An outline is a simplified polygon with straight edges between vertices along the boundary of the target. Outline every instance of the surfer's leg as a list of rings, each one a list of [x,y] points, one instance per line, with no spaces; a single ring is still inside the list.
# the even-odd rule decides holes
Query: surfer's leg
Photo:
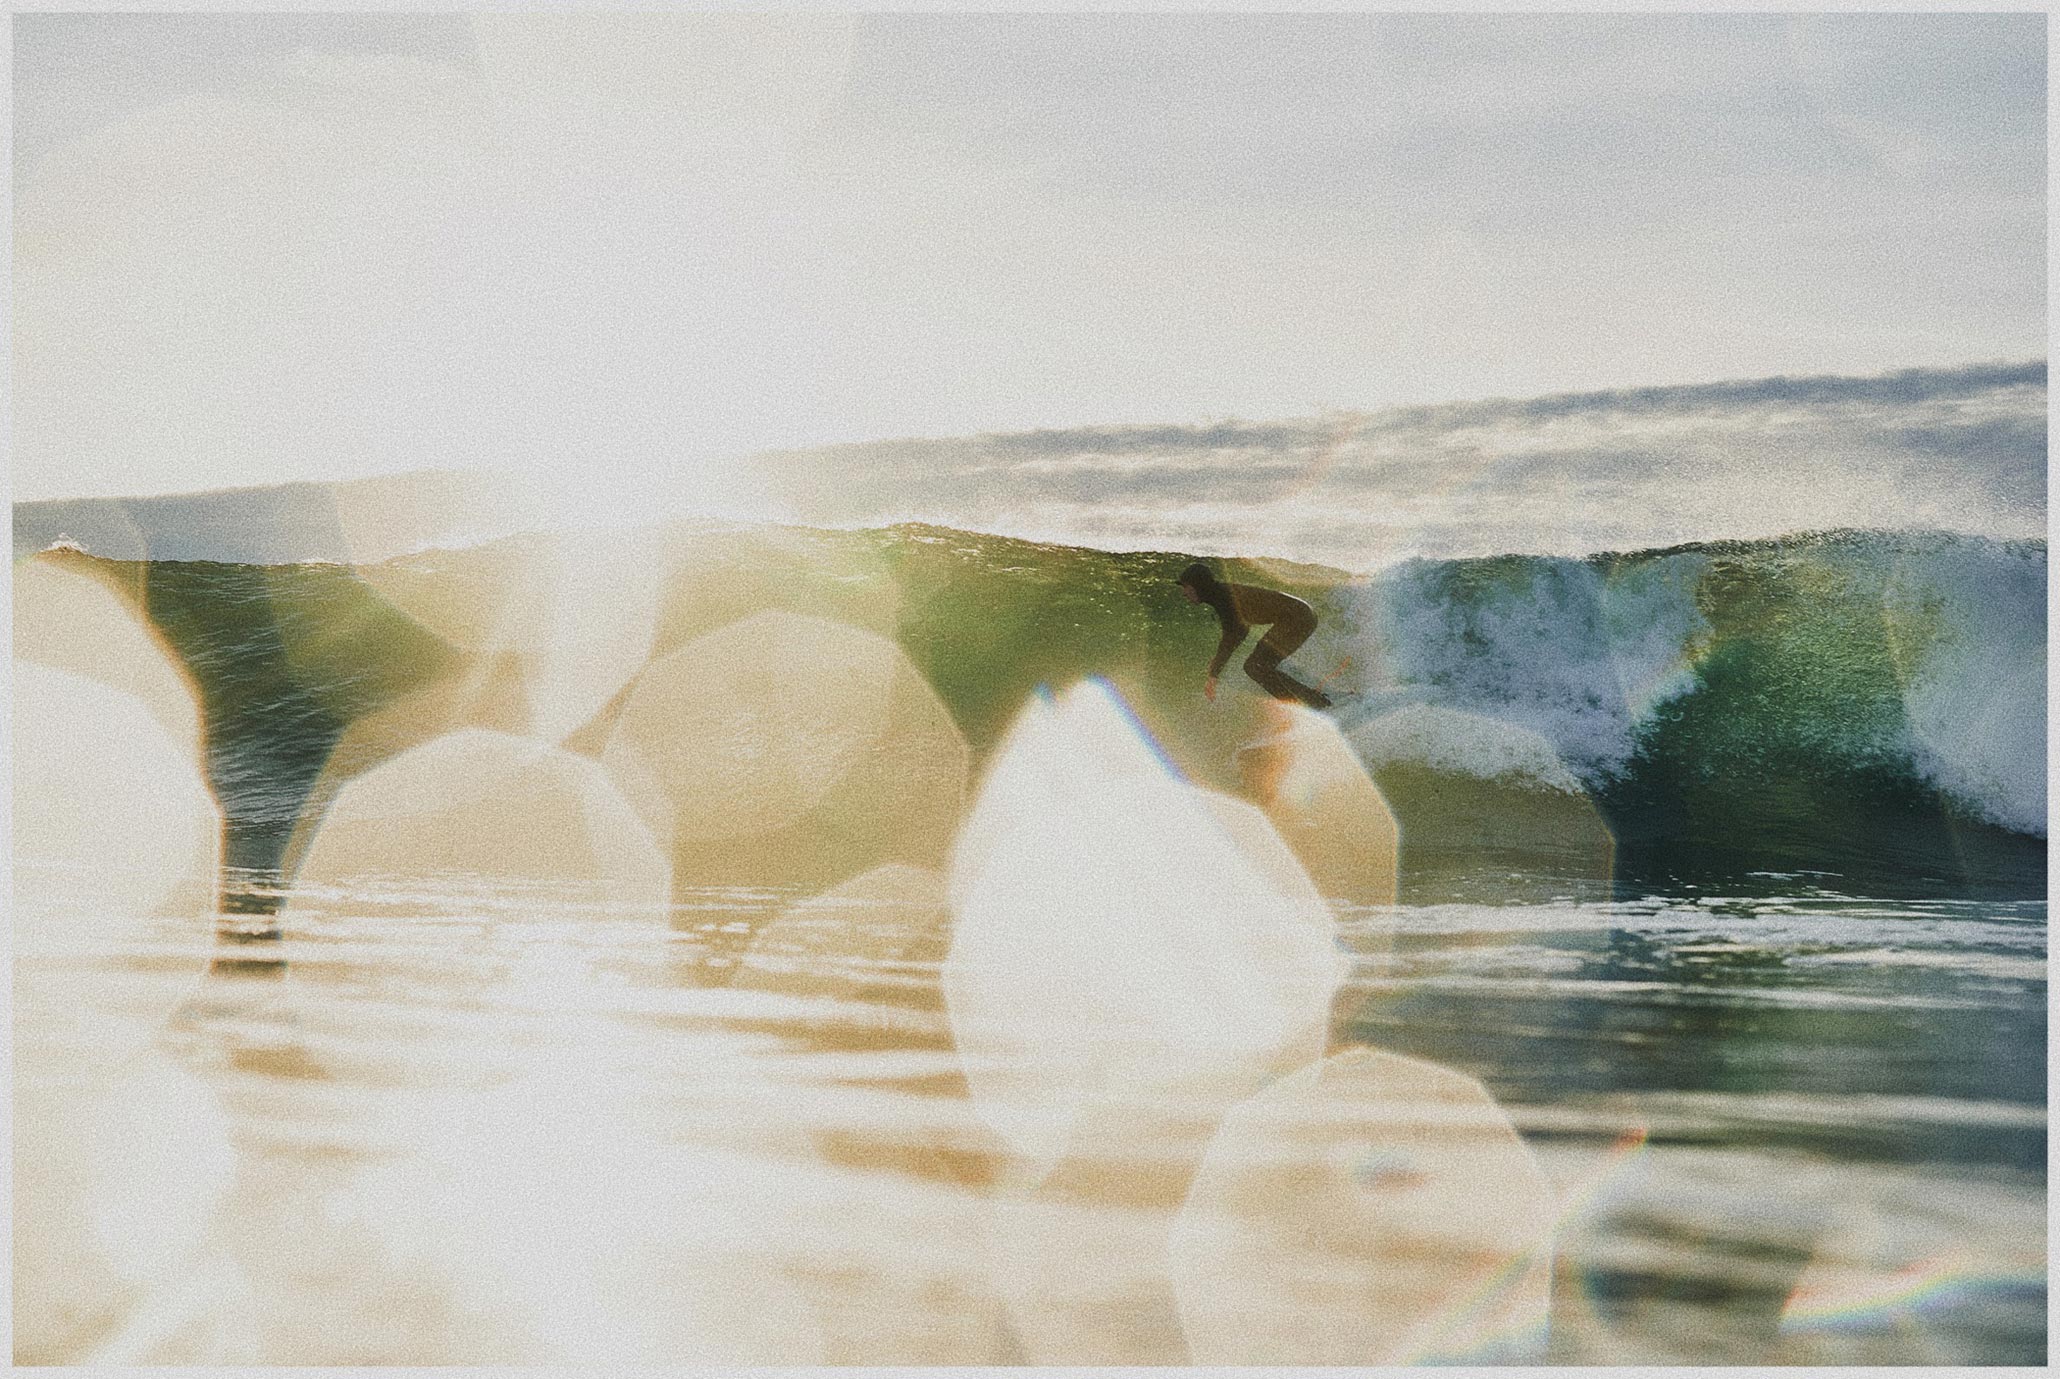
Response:
[[[1280,663],[1306,642],[1316,628],[1314,617],[1303,617],[1274,623],[1244,663],[1247,674],[1273,697],[1303,703],[1318,709],[1331,708],[1333,701],[1320,690],[1301,682],[1283,671]]]
[[[1280,662],[1284,653],[1272,644],[1275,639],[1269,634],[1254,650],[1243,664],[1249,677],[1273,697],[1305,704],[1318,709],[1330,708],[1333,702],[1328,695],[1295,679],[1281,669]],[[1294,639],[1291,648],[1298,645],[1308,635],[1305,630],[1301,636]]]

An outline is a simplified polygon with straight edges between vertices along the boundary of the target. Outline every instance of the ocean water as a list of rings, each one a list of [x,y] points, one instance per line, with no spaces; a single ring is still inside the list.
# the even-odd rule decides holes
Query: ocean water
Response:
[[[181,992],[149,1046],[172,1086],[147,1107],[134,1164],[108,1153],[102,1190],[190,1194],[211,1173],[211,1196],[186,1230],[200,1267],[103,1287],[100,1310],[67,1326],[16,1327],[21,1361],[399,1363],[666,1359],[683,1362],[994,1363],[1149,1356],[1131,1310],[1075,1308],[1057,1335],[1011,1286],[1067,1268],[1064,1252],[997,1259],[991,1215],[1004,1157],[970,1102],[929,962],[894,963],[862,1000],[821,995],[849,972],[777,959],[781,989],[706,984],[782,897],[712,892],[668,928],[596,914],[544,920],[514,897],[468,891],[418,896],[408,923],[357,914],[341,896],[276,940],[174,979],[162,944],[96,959],[90,989],[101,1017],[165,983]],[[1404,936],[1399,961],[1347,976],[1331,1038],[1414,1053],[1482,1079],[1563,1196],[1548,1325],[1508,1339],[1506,1358],[1571,1363],[2033,1363],[2044,1353],[2044,912],[2040,904],[1885,904],[1796,886],[1793,893],[1590,905],[1434,906],[1348,916],[1347,944],[1380,930]],[[85,972],[50,961],[17,970],[17,1118],[90,1067],[94,1035],[77,1006],[33,994],[85,990]],[[1097,1202],[1084,1210],[1082,1252],[1117,1215],[1137,1209]],[[17,1259],[33,1265],[47,1239],[17,1239]],[[679,1316],[689,1297],[713,1318],[697,1327]],[[777,1328],[738,1322],[763,1305]]]
[[[1590,558],[1412,562],[1370,577],[1264,561],[1242,573],[1309,596],[1324,627],[1295,662],[1358,695],[1331,720],[1285,715],[1232,685],[1213,707],[1196,693],[1214,629],[1169,588],[1184,555],[1090,551],[917,526],[852,533],[695,525],[586,544],[537,537],[356,567],[38,557],[16,565],[15,1356],[20,1363],[2042,1363],[2045,1353],[2044,544],[1858,531]]]

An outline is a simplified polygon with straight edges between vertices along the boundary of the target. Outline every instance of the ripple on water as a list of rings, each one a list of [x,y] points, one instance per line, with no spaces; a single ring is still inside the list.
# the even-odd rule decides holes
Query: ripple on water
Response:
[[[421,887],[405,922],[340,890],[162,1003],[163,951],[146,941],[68,968],[61,1000],[17,967],[17,1088],[59,1087],[87,1076],[96,1024],[129,1019],[221,1130],[219,1174],[178,1279],[229,1279],[209,1298],[152,1273],[111,1289],[102,1330],[37,1355],[273,1363],[1009,1363],[1023,1359],[1021,1306],[995,1282],[1000,1222],[992,1199],[1000,1149],[977,1113],[941,1007],[936,954],[838,946],[804,910],[791,934],[773,924],[796,897],[772,890],[677,894],[668,924],[553,910],[549,895]],[[1537,1353],[1563,1363],[1994,1363],[2043,1355],[2043,1295],[2029,1281],[2044,1252],[2043,907],[1851,902],[1803,896],[1728,902],[1348,910],[1340,946],[1384,925],[1396,939],[1387,966],[1348,979],[1335,1008],[1334,1048],[1371,1041],[1478,1078],[1532,1151],[1559,1205],[1550,1330]],[[1051,1206],[1087,1218],[1046,1239],[1131,1238],[1133,1205],[1088,1199]],[[17,1094],[17,1135],[56,1134]],[[1147,1179],[1153,1146],[1108,1140]],[[17,1264],[56,1243],[18,1234]],[[162,1317],[178,1344],[147,1345]]]

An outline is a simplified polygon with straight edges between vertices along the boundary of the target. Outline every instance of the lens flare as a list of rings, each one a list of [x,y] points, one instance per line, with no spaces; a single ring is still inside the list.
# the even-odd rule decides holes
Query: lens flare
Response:
[[[1393,812],[1334,721],[1302,706],[1276,703],[1271,706],[1279,727],[1273,733],[1239,751],[1239,762],[1249,793],[1256,799],[1325,895],[1370,905],[1393,905],[1397,895],[1399,834]]]
[[[482,730],[464,730],[410,750],[353,780],[338,793],[308,845],[289,909],[319,908],[324,890],[351,895],[353,905],[372,909],[417,906],[423,885],[461,877],[514,888],[539,907],[595,907],[609,915],[640,914],[662,923],[669,903],[670,871],[649,831],[596,763],[544,743]],[[380,893],[397,889],[400,893],[388,902]]]
[[[57,1077],[18,1063],[13,1090],[13,1333],[16,1364],[127,1363],[220,1363],[237,1357],[208,1347],[194,1354],[188,1314],[220,1305],[221,1299],[192,1299],[179,1288],[185,1277],[203,1268],[209,1226],[228,1192],[237,1165],[225,1116],[213,1092],[163,1055],[147,1048],[117,1068]]]
[[[153,933],[152,915],[212,916],[220,851],[221,815],[202,779],[189,744],[177,741],[138,698],[97,681],[19,660],[14,665],[13,788],[14,936],[17,953],[110,954]],[[195,937],[211,936],[211,926],[195,925]]]
[[[47,552],[15,563],[13,570],[13,644],[15,657],[92,679],[129,694],[142,702],[170,735],[198,763],[202,749],[202,728],[197,695],[177,656],[131,602],[114,591],[119,579],[109,563],[59,552]]]
[[[1507,1116],[1477,1081],[1436,1065],[1371,1049],[1354,1049],[1289,1076],[1231,1110],[1206,1154],[1173,1235],[1173,1276],[1193,1363],[1204,1365],[1371,1365],[1508,1354],[1515,1340],[1541,1337],[1549,1287],[1549,1242],[1557,1212],[1552,1190]]]
[[[640,675],[600,756],[608,771],[669,848],[680,885],[830,885],[886,861],[934,867],[942,862],[962,809],[969,763],[966,744],[946,709],[900,649],[883,637],[819,618],[767,611],[706,635],[655,661]]]
[[[943,977],[953,1032],[976,1108],[1008,1149],[995,1215],[996,1284],[1030,1363],[1180,1363],[1183,1353],[1164,1264],[1166,1235],[1219,1112],[1281,1072],[1321,1057],[1340,968],[1333,918],[1301,864],[1258,809],[1184,781],[1107,682],[1085,681],[1059,694],[1033,696],[997,750],[954,850],[950,878],[954,931]]]
[[[1792,1333],[1816,1329],[1859,1332],[1897,1326],[1900,1320],[1895,1314],[1945,1310],[1972,1300],[1991,1287],[2036,1286],[2044,1276],[2034,1269],[2004,1270],[1985,1266],[1966,1251],[1947,1255],[1914,1261],[1895,1269],[1842,1279],[1816,1278],[1799,1285],[1789,1299],[1783,1316],[1782,1329]]]
[[[544,1027],[563,1038],[518,1051],[523,1070],[502,1085],[470,1092],[450,1088],[409,1117],[410,1154],[374,1164],[341,1193],[334,1212],[353,1227],[375,1233],[384,1267],[407,1285],[404,1297],[427,1313],[445,1307],[468,1319],[468,1353],[514,1364],[819,1364],[823,1346],[808,1299],[782,1269],[781,1250],[802,1234],[795,1218],[806,1210],[779,1155],[728,1151],[692,1142],[664,1123],[666,1104],[631,1104],[632,1088],[594,1032]]]
[[[943,877],[937,872],[892,862],[797,903],[757,930],[731,984],[740,988],[790,992],[844,1001],[877,992],[940,1000],[934,984],[937,968],[949,946],[950,918]]]
[[[1862,1206],[1822,1240],[1794,1284],[1780,1316],[1776,1355],[1781,1362],[1828,1365],[1909,1363],[1913,1358],[1939,1364],[1969,1363],[1970,1357],[1960,1352],[1970,1321],[2015,1310],[2026,1317],[2044,1317],[2046,1285],[2042,1233],[2030,1222],[2015,1240],[1984,1240],[1978,1246],[1936,1238],[1895,1241],[1875,1209]]]
[[[559,743],[603,709],[651,656],[670,565],[660,533],[577,531],[519,537],[468,551],[419,553],[358,570],[357,575],[391,604],[466,656],[464,679],[484,700],[502,697],[497,682],[511,673],[521,682],[520,732]]]
[[[1053,700],[1033,698],[998,749],[955,849],[950,876],[955,928],[944,979],[955,1031],[981,1110],[1028,1164],[1049,1167],[1064,1153],[1071,1122],[1084,1100],[1101,1093],[1241,1088],[1282,1058],[1306,1060],[1319,1054],[1339,964],[1332,918],[1306,879],[1285,893],[1227,834],[1202,793],[1175,776],[1106,686],[1086,681]]]

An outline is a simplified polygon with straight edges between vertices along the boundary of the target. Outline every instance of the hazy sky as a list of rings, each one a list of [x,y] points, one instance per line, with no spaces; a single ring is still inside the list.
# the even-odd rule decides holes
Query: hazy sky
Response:
[[[656,494],[729,490],[725,459],[768,448],[1026,429],[1301,418],[1325,411],[1736,379],[2045,358],[2045,15],[1883,14],[844,16],[25,15],[14,18],[16,497],[149,492],[458,465],[532,473],[568,496],[633,511]]]

